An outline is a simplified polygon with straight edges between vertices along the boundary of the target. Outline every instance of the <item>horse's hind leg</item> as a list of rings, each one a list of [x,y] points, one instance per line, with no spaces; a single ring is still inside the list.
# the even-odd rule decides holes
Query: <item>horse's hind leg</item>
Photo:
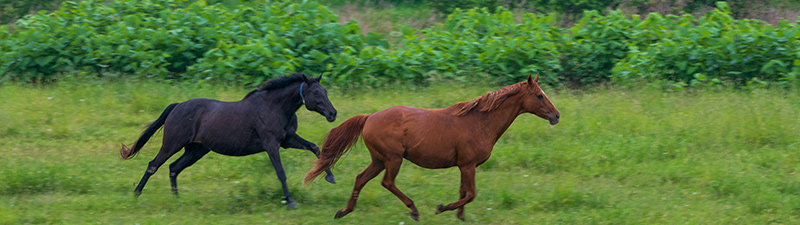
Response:
[[[148,180],[158,169],[162,165],[166,162],[166,160],[180,150],[183,144],[176,144],[168,143],[164,142],[158,154],[153,160],[149,162],[147,169],[144,174],[141,180],[133,192],[137,198],[141,193],[144,187]]]
[[[346,208],[337,211],[335,215],[335,219],[338,219],[344,216],[353,211],[357,201],[359,193],[364,186],[368,182],[379,174],[385,167],[383,163],[373,157],[372,161],[366,169],[358,175],[357,175],[351,197],[348,202]]]
[[[403,159],[402,157],[394,157],[384,162],[386,166],[386,173],[384,174],[384,178],[382,182],[382,186],[386,188],[402,201],[407,207],[411,209],[410,214],[411,218],[418,221],[419,217],[418,211],[414,204],[414,202],[398,189],[395,184],[395,179],[399,172],[400,167],[402,163]]]
[[[197,143],[193,143],[185,146],[184,154],[180,157],[174,162],[170,164],[170,180],[173,194],[178,195],[177,180],[177,176],[186,168],[192,165],[209,152],[211,150],[201,144]]]

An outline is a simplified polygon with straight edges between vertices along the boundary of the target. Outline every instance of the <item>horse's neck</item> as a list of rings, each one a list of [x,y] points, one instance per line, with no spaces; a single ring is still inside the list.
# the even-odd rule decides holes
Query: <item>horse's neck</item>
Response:
[[[499,139],[521,113],[519,99],[517,96],[512,96],[505,100],[499,107],[492,111],[479,113],[476,118],[478,122],[483,124],[481,132],[489,136],[495,144],[498,139]]]
[[[264,112],[267,112],[273,110],[279,110],[283,111],[287,115],[293,115],[301,107],[299,94],[294,92],[292,87],[289,87],[280,89],[263,91],[255,94],[249,98],[244,99],[243,101],[252,101],[252,104],[265,107]]]

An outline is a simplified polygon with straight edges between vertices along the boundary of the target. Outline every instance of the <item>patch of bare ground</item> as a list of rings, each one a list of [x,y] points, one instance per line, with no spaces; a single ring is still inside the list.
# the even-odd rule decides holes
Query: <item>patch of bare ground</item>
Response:
[[[736,19],[754,19],[764,21],[775,26],[780,20],[786,20],[790,22],[796,23],[799,15],[800,17],[800,10],[798,10],[796,5],[793,6],[787,1],[768,4],[765,0],[752,0],[746,1],[742,4],[731,4],[730,6]],[[682,10],[688,5],[687,1],[683,0],[658,0],[650,2],[645,8],[637,7],[633,7],[630,1],[623,1],[617,8],[623,11],[627,14],[634,14],[645,15],[651,12],[655,12],[664,15],[671,14],[678,15],[683,14]],[[714,9],[714,7],[704,5],[695,10],[691,13],[695,18],[699,18],[709,11]]]
[[[339,7],[330,7],[339,17],[339,23],[343,24],[349,21],[354,20],[358,21],[364,35],[371,32],[386,34],[396,31],[401,24],[413,29],[421,29],[426,28],[442,21],[442,17],[438,13],[434,13],[431,9],[422,9],[418,8],[410,9],[401,9],[390,3],[383,1],[373,2],[357,3],[351,2]]]

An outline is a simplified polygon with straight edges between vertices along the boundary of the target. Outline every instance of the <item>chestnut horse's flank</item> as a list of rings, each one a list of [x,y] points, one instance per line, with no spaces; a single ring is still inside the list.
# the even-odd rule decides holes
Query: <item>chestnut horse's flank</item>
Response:
[[[315,79],[301,73],[269,80],[265,85],[247,94],[240,102],[225,102],[208,99],[195,99],[169,105],[163,112],[160,117],[149,126],[129,149],[123,144],[120,154],[124,160],[135,155],[158,129],[163,126],[163,137],[161,149],[157,155],[149,164],[141,180],[134,191],[135,196],[139,196],[148,180],[168,158],[184,148],[184,154],[169,166],[169,175],[173,193],[177,195],[177,176],[186,168],[190,166],[211,151],[230,156],[243,156],[263,152],[267,153],[279,179],[289,208],[297,207],[287,188],[285,173],[280,159],[279,148],[295,148],[306,149],[318,155],[317,146],[296,134],[298,124],[296,113],[304,104],[308,110],[318,112],[331,122],[335,119],[337,112],[328,99],[326,91],[320,84],[321,76]],[[329,182],[335,182],[332,174],[328,171],[326,178]]]
[[[340,218],[353,211],[359,194],[364,185],[384,170],[386,171],[381,184],[400,199],[411,210],[410,216],[417,221],[419,215],[413,201],[401,192],[395,185],[395,180],[404,158],[421,167],[434,169],[457,166],[461,173],[460,199],[450,204],[437,206],[436,213],[457,209],[457,217],[463,220],[463,206],[475,199],[475,169],[489,158],[493,146],[518,115],[525,113],[532,113],[549,121],[552,126],[559,122],[560,114],[537,84],[538,74],[533,81],[529,75],[527,81],[520,82],[486,94],[470,102],[462,102],[444,109],[424,109],[402,106],[396,106],[375,113],[354,116],[329,132],[325,138],[319,159],[315,163],[315,167],[307,173],[303,183],[308,183],[323,172],[331,168],[336,162],[361,136],[372,157],[372,161],[366,169],[357,176],[351,198],[344,209],[337,211],[335,218]]]

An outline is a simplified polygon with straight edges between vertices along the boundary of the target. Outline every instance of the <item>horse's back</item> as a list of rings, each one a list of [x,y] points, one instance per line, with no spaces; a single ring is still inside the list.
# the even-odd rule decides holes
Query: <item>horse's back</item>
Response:
[[[440,109],[428,109],[405,106],[394,106],[370,115],[366,122],[365,127],[372,126],[379,129],[398,129],[396,128],[411,129],[428,124],[441,122],[446,119]]]
[[[202,144],[218,153],[228,155],[246,155],[255,153],[261,150],[260,144],[253,141],[259,137],[252,128],[255,122],[253,116],[249,115],[249,109],[236,102],[226,102],[212,99],[198,98],[180,103],[170,114],[164,126],[164,132],[165,140],[170,139],[179,142]]]
[[[203,98],[196,98],[179,103],[172,111],[167,119],[167,123],[195,123],[202,117],[209,112],[216,111],[224,107],[219,106],[224,103],[218,100]]]
[[[455,148],[458,143],[453,141],[458,135],[458,121],[452,114],[442,109],[428,109],[403,106],[395,106],[373,114],[367,119],[362,136],[368,147],[373,148],[377,151],[389,151],[384,153],[402,155],[407,159],[420,166],[428,168],[444,168],[454,166],[456,158]]]

